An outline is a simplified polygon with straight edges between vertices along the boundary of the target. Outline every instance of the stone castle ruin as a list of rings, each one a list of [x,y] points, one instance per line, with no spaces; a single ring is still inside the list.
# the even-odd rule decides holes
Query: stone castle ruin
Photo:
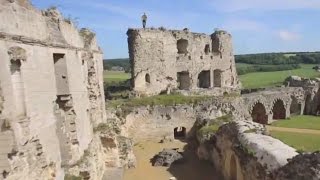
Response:
[[[91,146],[100,144],[95,143],[93,129],[99,123],[106,119],[102,74],[104,69],[102,64],[103,54],[96,42],[95,34],[86,29],[78,30],[70,20],[66,19],[54,8],[42,11],[32,7],[28,0],[1,0],[0,5],[0,113],[0,179],[23,179],[27,180],[62,179],[71,167],[75,167],[81,160]],[[99,172],[93,169],[89,170],[84,168],[73,171],[96,179],[102,178],[104,172]],[[100,170],[103,166],[104,162],[101,162]]]
[[[184,90],[196,92],[203,90],[208,93],[216,95],[220,95],[224,92],[237,89],[240,85],[237,75],[233,52],[231,35],[224,31],[217,31],[210,35],[195,33],[190,32],[186,29],[182,31],[174,30],[166,30],[161,28],[159,29],[129,29],[127,33],[129,46],[129,51],[132,73],[132,88],[137,94],[154,95],[173,90]]]
[[[301,177],[305,176],[309,179],[319,179],[319,168],[320,160],[319,153],[297,155],[296,150],[265,134],[265,128],[262,124],[267,124],[276,119],[286,119],[292,114],[320,115],[320,79],[313,80],[291,77],[285,82],[286,87],[247,94],[229,98],[221,95],[239,90],[240,86],[236,71],[231,39],[231,35],[224,31],[217,31],[211,35],[192,33],[186,29],[182,31],[159,29],[128,29],[129,50],[132,68],[132,87],[137,95],[155,95],[165,92],[177,91],[186,94],[196,94],[219,95],[199,103],[170,106],[150,106],[127,109],[119,107],[105,110],[105,100],[103,86],[103,55],[96,41],[95,34],[87,29],[77,29],[70,19],[65,19],[57,9],[38,10],[32,6],[28,0],[0,0],[0,155],[0,179],[16,180],[20,179],[31,180],[75,179],[92,180],[121,180],[123,168],[135,167],[135,157],[132,152],[133,140],[166,138],[181,139],[192,137],[196,132],[198,124],[204,125],[207,121],[232,114],[234,122],[228,123],[221,127],[214,136],[208,136],[206,141],[199,143],[196,148],[198,157],[212,162],[216,168],[221,171],[226,179],[287,179],[282,177]],[[255,150],[256,154],[249,154],[248,148]],[[304,164],[302,169],[298,163]]]

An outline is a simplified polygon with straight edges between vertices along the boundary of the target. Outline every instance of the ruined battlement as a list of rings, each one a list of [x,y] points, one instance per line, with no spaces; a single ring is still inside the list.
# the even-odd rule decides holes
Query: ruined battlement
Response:
[[[80,50],[84,50],[84,49],[102,53],[97,43],[96,38],[94,33],[83,33],[83,30],[78,30],[72,20],[64,17],[62,15],[56,8],[51,8],[44,10],[39,10],[31,6],[28,0],[6,0],[0,4],[1,13],[0,11],[0,39],[23,43],[27,43],[38,46],[56,47]],[[89,34],[91,38],[87,38]]]
[[[217,31],[210,35],[199,33],[193,33],[186,29],[182,30],[167,30],[163,28],[153,29],[129,29],[127,33],[128,37],[129,51],[129,55],[132,68],[132,84],[133,90],[139,94],[152,95],[158,94],[164,91],[170,92],[173,89],[185,91],[194,91],[206,89],[207,91],[211,91],[215,89],[237,89],[240,85],[236,71],[232,43],[232,38],[230,34],[224,31]]]

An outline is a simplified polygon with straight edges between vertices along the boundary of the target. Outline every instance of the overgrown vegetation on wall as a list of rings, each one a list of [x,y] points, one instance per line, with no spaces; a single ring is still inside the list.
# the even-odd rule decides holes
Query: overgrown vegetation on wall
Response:
[[[106,103],[109,107],[130,107],[149,106],[161,105],[168,106],[180,104],[197,104],[205,100],[207,100],[210,98],[207,96],[186,96],[178,94],[174,94],[170,95],[160,95],[149,97],[136,98],[126,99],[121,99],[110,101]]]

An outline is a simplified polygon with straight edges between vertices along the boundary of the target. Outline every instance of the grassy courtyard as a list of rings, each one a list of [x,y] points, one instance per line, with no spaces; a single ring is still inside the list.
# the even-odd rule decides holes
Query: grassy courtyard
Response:
[[[270,132],[272,136],[276,138],[293,147],[299,151],[304,151],[311,152],[320,150],[320,116],[308,116],[305,115],[301,116],[294,116],[289,119],[285,120],[280,120],[273,123],[271,126],[278,127],[272,130],[272,127]]]
[[[289,145],[293,147],[299,151],[308,152],[320,151],[320,135],[316,134],[301,133],[291,132],[271,131],[271,135],[276,138]]]
[[[320,130],[320,117],[318,116],[313,116],[304,115],[300,116],[293,116],[286,120],[281,120],[277,121],[272,124],[273,126],[290,128],[307,129],[309,129]]]

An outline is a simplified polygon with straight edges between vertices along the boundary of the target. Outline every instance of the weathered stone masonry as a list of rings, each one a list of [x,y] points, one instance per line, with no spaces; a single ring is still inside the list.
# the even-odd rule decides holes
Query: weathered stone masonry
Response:
[[[103,55],[96,42],[95,35],[87,29],[77,30],[69,20],[64,19],[56,9],[49,9],[45,11],[38,10],[31,6],[28,0],[1,0],[0,5],[0,100],[0,121],[1,125],[0,138],[0,178],[15,179],[63,179],[69,167],[79,161],[94,139],[93,127],[106,119],[102,78],[103,68],[102,63]],[[104,175],[103,166],[98,165],[102,173],[89,168],[88,172],[92,178],[100,179]],[[90,174],[90,169],[96,174]]]
[[[205,34],[192,33],[187,30],[179,31],[175,30],[153,29],[129,29],[127,33],[128,37],[129,51],[130,60],[132,68],[132,85],[133,89],[137,94],[148,95],[155,95],[164,91],[168,92],[172,89],[188,90],[192,91],[203,90],[222,93],[231,89],[237,89],[240,85],[236,71],[232,45],[231,35],[224,31],[217,31],[210,36]]]

